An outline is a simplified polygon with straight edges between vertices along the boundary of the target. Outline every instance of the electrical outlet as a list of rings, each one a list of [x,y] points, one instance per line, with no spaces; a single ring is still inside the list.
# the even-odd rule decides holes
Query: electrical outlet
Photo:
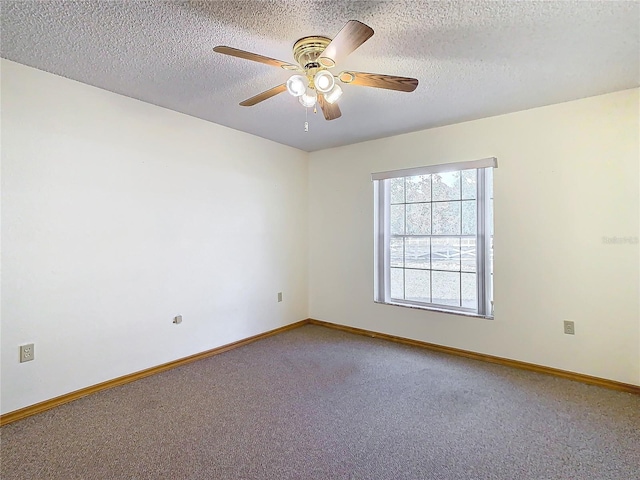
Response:
[[[564,321],[564,333],[567,334],[571,335],[575,335],[575,330],[574,321]]]
[[[281,296],[283,295],[282,292],[279,292],[277,296],[278,302],[282,302],[283,297]]]
[[[27,344],[25,345],[21,345],[20,348],[20,363],[26,362],[34,360],[35,357],[34,352],[34,344]]]

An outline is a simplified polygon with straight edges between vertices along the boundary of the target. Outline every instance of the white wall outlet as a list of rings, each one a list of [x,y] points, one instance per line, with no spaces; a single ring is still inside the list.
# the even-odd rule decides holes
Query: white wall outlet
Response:
[[[182,315],[178,315],[174,317],[173,322],[175,324],[180,324],[182,321]]]
[[[575,330],[574,321],[564,321],[564,333],[567,334],[571,335],[575,335]]]
[[[277,299],[278,302],[282,302],[282,297],[283,299],[282,294],[283,296],[282,292],[278,292]]]
[[[34,360],[35,356],[34,351],[34,344],[26,344],[20,346],[20,363],[26,362]]]

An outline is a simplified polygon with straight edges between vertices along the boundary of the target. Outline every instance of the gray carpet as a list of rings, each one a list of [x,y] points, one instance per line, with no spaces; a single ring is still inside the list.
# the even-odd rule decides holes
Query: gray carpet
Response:
[[[1,428],[1,471],[3,479],[369,479],[379,480],[422,479],[611,479],[628,480],[640,478],[640,397],[569,381],[308,325],[220,355],[100,393]]]

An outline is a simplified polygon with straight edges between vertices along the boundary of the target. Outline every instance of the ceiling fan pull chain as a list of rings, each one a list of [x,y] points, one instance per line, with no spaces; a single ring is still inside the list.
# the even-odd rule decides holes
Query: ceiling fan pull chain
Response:
[[[309,109],[305,108],[305,118],[304,127],[304,131],[307,132],[309,131],[308,118],[308,110]]]

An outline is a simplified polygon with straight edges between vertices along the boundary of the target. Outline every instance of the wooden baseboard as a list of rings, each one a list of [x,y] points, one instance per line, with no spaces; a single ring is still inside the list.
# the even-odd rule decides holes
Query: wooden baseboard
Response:
[[[94,393],[121,385],[228,351],[271,336],[309,324],[316,325],[365,336],[423,348],[435,351],[545,374],[602,387],[636,394],[640,394],[640,386],[625,383],[534,364],[435,344],[377,332],[318,320],[310,318],[235,342],[187,357],[107,381],[72,392],[17,410],[0,415],[0,426],[8,424],[45,411]]]
[[[625,383],[544,366],[465,350],[406,338],[327,322],[308,318],[308,323],[356,334],[423,348],[435,351],[487,362],[559,377],[588,384],[636,394],[640,394],[640,386]]]
[[[11,423],[42,412],[97,392],[125,384],[146,377],[213,356],[286,331],[300,327],[308,323],[307,319],[241,340],[206,351],[153,367],[81,389],[10,412],[0,416],[0,426]]]

